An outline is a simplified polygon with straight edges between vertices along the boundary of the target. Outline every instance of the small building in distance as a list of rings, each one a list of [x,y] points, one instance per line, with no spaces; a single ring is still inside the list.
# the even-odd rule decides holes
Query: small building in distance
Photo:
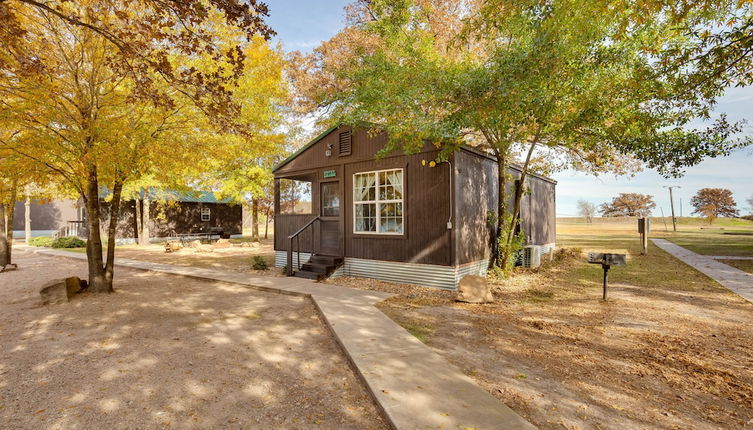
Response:
[[[242,209],[240,204],[235,204],[229,200],[219,200],[213,193],[200,191],[190,193],[169,192],[151,193],[149,200],[149,224],[150,238],[158,241],[173,234],[184,234],[220,231],[228,237],[242,234]],[[32,236],[52,236],[56,235],[85,237],[86,219],[86,212],[79,200],[55,200],[53,201],[33,201],[31,205],[31,220]],[[138,241],[137,215],[143,211],[145,194],[141,193],[140,199],[122,200],[116,236],[121,244]],[[25,202],[17,202],[13,228],[15,237],[23,237],[25,228],[24,224]],[[108,222],[110,216],[107,204],[103,197],[102,222]]]

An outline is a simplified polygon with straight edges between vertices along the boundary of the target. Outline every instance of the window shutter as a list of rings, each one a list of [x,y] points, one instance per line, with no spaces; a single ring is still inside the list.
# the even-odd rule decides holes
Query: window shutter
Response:
[[[346,131],[339,134],[339,156],[351,155],[352,145],[352,135],[351,131]]]

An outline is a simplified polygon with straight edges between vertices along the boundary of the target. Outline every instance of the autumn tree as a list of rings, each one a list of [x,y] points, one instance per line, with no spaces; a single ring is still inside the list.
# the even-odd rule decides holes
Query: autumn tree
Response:
[[[596,213],[596,206],[594,203],[584,200],[579,200],[577,203],[577,208],[579,216],[583,216],[587,223],[592,223],[594,217]]]
[[[605,203],[601,204],[599,210],[604,217],[618,217],[622,216],[635,217],[647,217],[651,215],[651,211],[657,206],[653,200],[653,196],[637,193],[621,193],[616,197],[614,197],[610,203]]]
[[[739,216],[739,212],[736,207],[736,203],[730,190],[721,188],[704,188],[699,190],[691,199],[691,205],[695,208],[693,213],[701,214],[707,218],[710,225],[717,217],[735,217]]]
[[[356,125],[375,124],[373,128],[386,131],[390,138],[384,153],[397,149],[415,153],[428,141],[442,149],[442,159],[463,144],[476,145],[491,152],[498,162],[499,192],[491,264],[509,268],[520,214],[520,202],[526,187],[509,188],[508,166],[514,162],[522,166],[520,181],[524,182],[538,153],[546,152],[563,167],[573,167],[593,173],[634,171],[640,163],[671,176],[707,157],[726,155],[739,144],[729,137],[740,128],[721,117],[704,130],[689,129],[690,122],[708,112],[708,101],[695,92],[676,87],[657,71],[655,55],[668,41],[678,41],[684,36],[665,26],[659,12],[633,20],[637,11],[628,1],[617,6],[607,1],[559,0],[549,2],[494,0],[479,2],[458,2],[447,0],[357,1],[350,9],[348,27],[308,56],[293,56],[299,67],[292,75],[302,101],[299,106],[324,112],[331,121]]]
[[[112,2],[104,1],[60,2],[58,11],[48,9],[57,2],[39,3],[7,0],[0,3],[4,15],[10,14],[24,36],[15,42],[24,46],[24,52],[17,51],[14,44],[2,47],[3,72],[0,76],[0,103],[8,123],[16,130],[14,139],[0,139],[0,147],[45,168],[65,187],[77,193],[85,204],[87,216],[89,287],[94,292],[112,291],[115,233],[123,188],[131,181],[151,174],[163,184],[186,184],[198,177],[214,159],[231,158],[234,146],[223,144],[219,136],[230,133],[243,136],[244,145],[253,145],[251,130],[243,125],[244,112],[265,101],[263,93],[254,97],[239,97],[237,83],[247,64],[246,48],[251,40],[262,41],[268,30],[261,22],[243,28],[222,8],[212,6],[215,2],[184,2],[189,7],[175,6],[188,15],[177,15],[170,26],[159,25],[175,11],[158,11],[150,7],[177,3],[157,1]],[[107,249],[104,253],[101,223],[103,189],[107,191],[111,216],[106,231]],[[69,10],[74,17],[60,15]]]

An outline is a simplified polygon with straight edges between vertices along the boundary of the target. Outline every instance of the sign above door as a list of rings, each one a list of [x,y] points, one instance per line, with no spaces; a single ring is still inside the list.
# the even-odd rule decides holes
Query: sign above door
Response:
[[[325,170],[323,173],[323,177],[326,178],[331,178],[336,177],[336,170],[332,169],[333,170]]]

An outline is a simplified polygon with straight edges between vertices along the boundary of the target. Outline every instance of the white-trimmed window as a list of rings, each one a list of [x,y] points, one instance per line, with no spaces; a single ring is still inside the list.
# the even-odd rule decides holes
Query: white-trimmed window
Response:
[[[403,205],[404,192],[403,169],[386,170],[357,173],[353,175],[354,233],[377,234],[403,234],[404,230]]]
[[[206,221],[210,221],[211,217],[211,208],[209,207],[202,207],[201,210],[201,221],[206,222]]]

